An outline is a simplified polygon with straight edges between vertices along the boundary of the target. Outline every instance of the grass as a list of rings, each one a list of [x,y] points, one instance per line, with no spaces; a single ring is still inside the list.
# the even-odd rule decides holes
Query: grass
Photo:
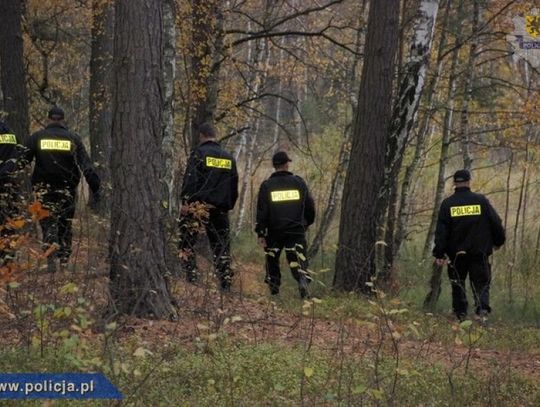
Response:
[[[411,360],[401,360],[396,371],[396,358],[378,358],[370,352],[362,359],[316,350],[307,353],[305,347],[281,347],[273,344],[243,345],[234,343],[221,336],[208,348],[191,351],[173,346],[165,346],[167,356],[134,357],[128,345],[118,350],[117,359],[122,361],[122,368],[105,368],[105,372],[120,388],[126,397],[125,406],[276,406],[319,405],[329,406],[398,405],[461,406],[465,405],[478,406],[538,405],[540,401],[538,382],[515,374],[508,375],[499,367],[492,366],[480,372],[453,371],[448,367]],[[36,353],[1,349],[0,371],[12,371],[15,365],[17,371],[72,371],[76,367],[66,355],[46,354],[43,359]],[[93,401],[83,405],[108,405],[108,402]],[[74,405],[76,402],[64,401],[54,405]],[[27,405],[40,405],[37,401]],[[1,405],[13,405],[8,402]]]

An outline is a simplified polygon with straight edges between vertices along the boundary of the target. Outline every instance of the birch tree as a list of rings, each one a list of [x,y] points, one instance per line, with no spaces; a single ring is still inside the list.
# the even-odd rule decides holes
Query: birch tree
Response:
[[[403,159],[405,148],[414,125],[418,108],[426,81],[426,76],[431,53],[431,49],[440,0],[423,0],[420,4],[414,30],[409,56],[404,68],[404,75],[394,107],[386,149],[384,183],[380,192],[378,201],[379,219],[381,223],[388,206],[388,202],[393,184],[397,183],[399,173]],[[386,243],[386,266],[381,270],[383,279],[388,276],[388,268],[393,264],[393,229],[390,238]],[[392,218],[396,215],[392,214],[388,216]]]

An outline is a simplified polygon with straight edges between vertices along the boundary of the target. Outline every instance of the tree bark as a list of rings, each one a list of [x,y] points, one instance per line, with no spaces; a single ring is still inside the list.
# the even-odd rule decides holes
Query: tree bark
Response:
[[[443,199],[446,177],[446,168],[449,158],[449,152],[451,141],[451,136],[456,93],[457,67],[459,60],[459,52],[462,40],[462,34],[458,33],[455,46],[452,51],[451,62],[449,73],[448,88],[446,98],[446,110],[443,122],[443,132],[441,142],[441,147],[438,176],[433,209],[429,226],[424,246],[423,257],[425,259],[431,257],[431,248],[435,232],[439,208]],[[462,21],[463,7],[464,0],[460,0],[459,6],[457,11],[458,19],[457,26]]]
[[[477,34],[479,24],[480,10],[479,0],[473,0],[473,8],[471,41],[463,86],[464,90],[464,96],[460,116],[460,122],[459,137],[463,162],[463,168],[470,171],[472,168],[473,159],[470,150],[469,123],[469,108],[473,94],[473,87],[475,76],[475,69],[478,52],[478,44],[479,40]]]
[[[368,27],[365,49],[365,56],[353,131],[351,157],[344,185],[338,248],[335,267],[334,286],[340,290],[369,292],[369,288],[366,284],[374,274],[374,252],[376,241],[377,215],[376,204],[384,179],[385,150],[388,131],[387,125],[390,121],[392,112],[392,94],[399,26],[400,0],[380,0],[370,4]]]
[[[320,223],[314,238],[309,246],[307,258],[313,259],[318,253],[323,243],[324,238],[327,234],[332,222],[335,213],[338,206],[340,192],[342,189],[345,176],[345,172],[349,161],[349,135],[346,134],[341,146],[338,163],[334,177],[331,186],[327,202],[325,209],[322,213]]]
[[[442,26],[440,40],[438,45],[437,66],[435,73],[428,86],[426,92],[426,112],[423,117],[418,131],[414,155],[412,161],[406,168],[402,185],[396,231],[394,238],[394,255],[397,255],[406,236],[409,216],[408,216],[410,205],[410,195],[413,177],[421,166],[425,158],[425,147],[431,139],[433,127],[431,122],[436,111],[436,92],[444,67],[444,60],[443,55],[447,45],[447,34],[450,18],[449,19],[452,0],[447,0]]]
[[[420,3],[409,56],[403,70],[404,74],[394,107],[387,145],[385,161],[385,172],[384,183],[380,192],[377,207],[379,212],[377,216],[379,225],[383,225],[385,213],[388,209],[388,216],[384,266],[380,271],[380,277],[383,281],[388,279],[393,262],[393,235],[395,224],[398,178],[401,167],[406,146],[416,119],[416,115],[426,80],[426,75],[431,53],[431,48],[439,4],[439,0],[424,0]]]
[[[111,167],[113,193],[110,244],[110,287],[113,309],[116,313],[136,315],[140,317],[169,318],[176,314],[172,305],[166,277],[170,271],[167,267],[168,257],[164,226],[167,213],[162,202],[166,195],[166,187],[163,182],[164,164],[162,149],[163,135],[163,102],[162,98],[163,80],[163,20],[161,0],[117,0],[115,9],[114,70],[115,87],[114,92],[113,145]]]
[[[235,224],[234,235],[238,236],[245,220],[246,208],[248,205],[248,189],[251,183],[253,164],[255,152],[259,138],[260,126],[260,115],[254,115],[248,125],[248,130],[244,133],[247,145],[243,172],[243,178],[241,182],[240,192],[238,202],[238,216]],[[258,41],[254,44],[250,42],[249,47],[248,60],[251,71],[248,77],[248,83],[246,95],[247,98],[256,98],[259,94],[259,90],[265,86],[267,75],[267,69],[270,57],[268,39],[262,41]],[[254,100],[248,104],[252,107],[257,103]]]
[[[191,141],[192,147],[196,146],[199,142],[198,126],[205,122],[213,122],[217,105],[220,64],[220,60],[223,48],[223,16],[220,9],[220,2],[216,0],[191,0],[192,12],[191,66],[192,93],[191,98]]]
[[[7,120],[12,130],[17,136],[20,143],[24,143],[29,135],[28,100],[26,85],[26,80],[24,56],[24,48],[22,30],[23,4],[22,0],[4,0],[0,2],[0,14],[2,17],[2,22],[0,25],[0,63],[1,83],[3,99],[3,108],[7,115]]]
[[[112,119],[112,65],[114,46],[114,6],[112,2],[101,0],[92,0],[92,11],[93,17],[91,33],[92,37],[91,47],[90,68],[89,99],[89,130],[92,161],[96,164],[102,183],[102,200],[99,211],[104,215],[110,213],[110,197],[111,193],[110,176],[111,137]]]
[[[170,214],[174,213],[176,209],[175,189],[177,177],[179,170],[178,162],[179,152],[178,142],[174,128],[174,83],[176,76],[176,6],[174,0],[165,0],[162,2],[164,27],[163,48],[164,52],[163,59],[164,66],[163,73],[163,104],[164,108],[163,115],[163,120],[164,136],[162,145],[165,162],[165,170],[164,181],[167,187],[167,206]]]

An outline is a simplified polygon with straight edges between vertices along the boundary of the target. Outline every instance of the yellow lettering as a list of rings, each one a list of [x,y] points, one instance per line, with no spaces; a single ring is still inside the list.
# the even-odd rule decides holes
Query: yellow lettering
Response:
[[[71,141],[69,140],[64,140],[46,139],[42,139],[40,142],[40,149],[42,150],[65,151],[71,151]]]
[[[300,200],[300,194],[299,190],[286,190],[282,191],[272,191],[271,194],[271,198],[272,202],[292,201],[299,200]]]
[[[228,159],[217,158],[208,156],[206,158],[206,166],[209,167],[232,170],[232,160]]]
[[[472,216],[476,216],[481,215],[481,206],[479,205],[466,205],[462,206],[459,206],[451,207],[450,210],[451,217]]]
[[[14,134],[0,134],[0,144],[17,144],[17,142],[16,138]]]

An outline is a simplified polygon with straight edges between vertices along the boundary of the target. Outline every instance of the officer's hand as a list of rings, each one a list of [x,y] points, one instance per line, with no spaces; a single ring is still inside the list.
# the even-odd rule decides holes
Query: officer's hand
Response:
[[[89,202],[89,206],[91,210],[96,212],[99,211],[100,208],[101,196],[99,192],[99,191],[91,194]]]
[[[264,237],[259,237],[258,240],[259,247],[260,245],[264,250],[267,247],[266,240]]]
[[[441,267],[447,264],[447,260],[446,258],[443,258],[439,259],[435,259],[435,263],[436,265]]]
[[[189,207],[186,205],[182,205],[180,210],[180,214],[185,216],[186,215],[187,215],[189,211]]]

